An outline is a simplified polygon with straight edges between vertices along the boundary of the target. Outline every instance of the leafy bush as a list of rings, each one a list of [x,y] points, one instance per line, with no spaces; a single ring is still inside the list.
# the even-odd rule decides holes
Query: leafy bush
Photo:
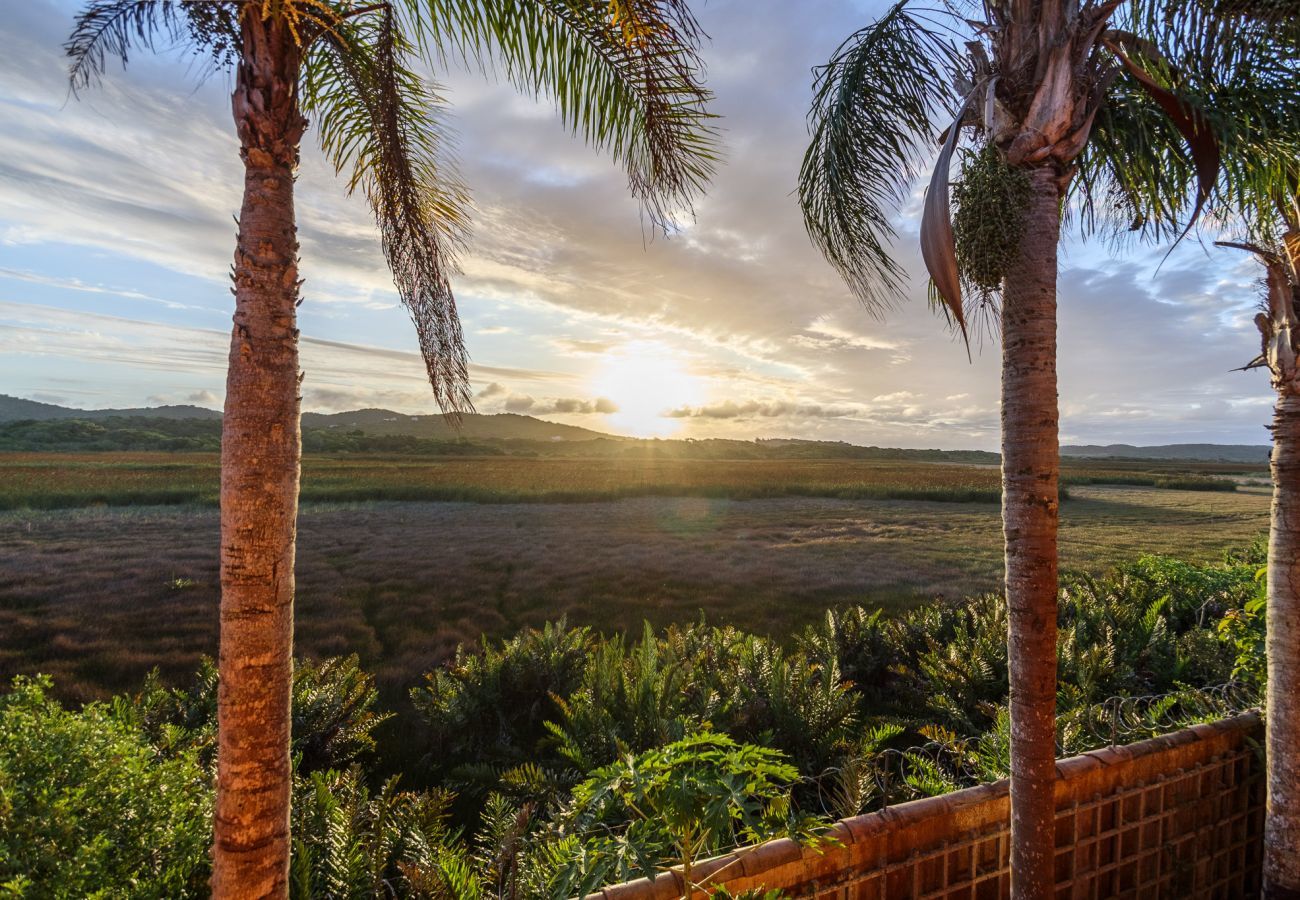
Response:
[[[437,750],[427,760],[434,773],[458,788],[484,796],[506,770],[546,758],[542,752],[550,732],[545,724],[561,715],[557,699],[571,697],[580,687],[595,641],[588,628],[568,629],[563,620],[539,630],[529,628],[499,644],[487,644],[476,653],[460,647],[452,664],[429,674],[425,686],[412,690],[412,701],[429,723],[431,746]]]
[[[587,835],[583,853],[572,860],[561,888],[565,895],[582,894],[603,884],[649,874],[669,865],[680,866],[685,883],[693,886],[692,871],[695,862],[740,845],[784,834],[815,841],[816,820],[795,813],[791,800],[791,787],[799,772],[775,750],[737,743],[723,734],[701,733],[602,768],[574,789],[573,798],[563,817],[565,829]]]
[[[439,790],[419,793],[399,791],[394,777],[373,794],[365,785],[362,771],[354,770],[317,772],[295,783],[292,826],[291,897],[297,900],[316,898],[358,898],[398,896],[446,896],[460,899],[470,890],[459,875],[465,859],[447,822],[451,795]]]
[[[359,658],[355,655],[319,661],[299,660],[295,663],[292,690],[292,753],[297,757],[296,768],[303,775],[330,769],[343,770],[374,750],[376,743],[372,732],[392,715],[374,711],[378,696],[373,677],[360,668]],[[210,658],[203,658],[190,689],[169,688],[152,672],[139,693],[132,696],[115,698],[114,707],[118,717],[139,727],[163,753],[192,748],[209,768],[215,761],[217,716],[217,667]]]
[[[1261,568],[1257,576],[1258,587],[1256,595],[1251,598],[1239,609],[1229,610],[1218,624],[1218,633],[1234,653],[1233,677],[1263,692],[1267,682],[1267,662],[1265,640],[1267,603],[1266,570]]]
[[[889,742],[898,747],[923,742],[929,725],[966,737],[997,729],[1007,701],[1006,603],[993,594],[958,603],[936,603],[891,618],[859,606],[835,610],[784,647],[771,639],[701,622],[649,632],[633,643],[554,625],[478,651],[461,649],[449,670],[432,673],[427,686],[414,692],[416,703],[433,724],[440,773],[481,798],[495,791],[552,812],[576,783],[600,767],[706,729],[779,750],[807,777],[875,751],[870,735],[891,729]],[[1257,548],[1219,564],[1199,565],[1147,555],[1100,578],[1082,575],[1063,578],[1059,618],[1059,706],[1064,715],[1119,694],[1148,694],[1231,679],[1238,651],[1226,628],[1249,621]]]
[[[0,697],[0,896],[73,898],[106,897],[168,898],[203,895],[206,889],[210,807],[209,781],[191,749],[163,757],[138,729],[116,718],[111,707],[92,703],[79,712],[70,712],[48,696],[49,680],[17,678],[12,691]]]

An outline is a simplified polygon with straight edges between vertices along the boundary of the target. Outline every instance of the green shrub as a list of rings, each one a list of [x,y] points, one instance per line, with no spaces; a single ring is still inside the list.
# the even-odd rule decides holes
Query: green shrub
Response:
[[[1230,610],[1218,624],[1218,635],[1233,656],[1233,678],[1257,689],[1262,693],[1267,683],[1266,626],[1267,601],[1266,570],[1260,569],[1258,576],[1257,593],[1238,610]]]
[[[562,819],[567,830],[587,835],[583,851],[572,860],[558,889],[560,895],[582,894],[600,885],[649,874],[669,865],[680,866],[685,882],[692,884],[692,868],[697,861],[734,847],[782,835],[815,841],[816,820],[795,813],[791,800],[791,786],[799,774],[777,750],[737,743],[724,735],[703,732],[602,768],[574,789],[573,798]]]
[[[355,655],[318,661],[296,660],[292,688],[292,748],[298,772],[305,775],[319,771],[344,769],[375,750],[374,730],[392,715],[375,711],[378,696],[373,677],[360,668],[359,658]],[[210,768],[215,762],[217,715],[217,669],[212,659],[205,657],[189,689],[169,688],[152,672],[139,693],[114,699],[114,708],[118,717],[139,727],[162,752],[195,749],[201,761]]]
[[[50,680],[17,678],[12,691],[0,697],[0,895],[19,897],[85,898],[96,897],[169,898],[205,895],[211,795],[207,776],[189,750],[163,758],[137,729],[117,718],[110,707],[92,703],[79,712],[70,712],[48,696]]]
[[[292,814],[293,843],[290,896],[296,900],[319,898],[372,898],[396,896],[438,896],[440,891],[457,900],[468,900],[469,890],[454,892],[459,883],[456,873],[465,856],[447,822],[452,797],[444,791],[408,792],[397,790],[397,778],[390,779],[374,794],[366,787],[361,770],[318,772],[296,780]]]

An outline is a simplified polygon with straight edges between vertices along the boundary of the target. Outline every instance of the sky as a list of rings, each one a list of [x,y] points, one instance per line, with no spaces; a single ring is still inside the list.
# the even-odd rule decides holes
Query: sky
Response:
[[[454,111],[461,171],[474,196],[474,239],[454,284],[469,346],[477,411],[524,413],[606,432],[676,438],[796,437],[888,446],[997,449],[999,358],[996,341],[975,346],[972,359],[927,307],[916,239],[921,184],[899,218],[898,257],[912,274],[907,299],[881,319],[866,313],[812,246],[803,229],[794,191],[806,133],[813,69],[885,5],[872,0],[697,0],[696,12],[711,39],[704,54],[721,121],[724,161],[693,218],[669,238],[650,235],[619,167],[563,129],[550,106],[472,71],[436,72]],[[220,409],[232,306],[229,277],[242,172],[229,111],[229,76],[207,76],[183,53],[133,55],[128,68],[111,67],[102,86],[70,98],[62,49],[77,4],[63,0],[27,0],[0,20],[0,393],[81,408],[191,403]],[[1254,324],[1259,274],[1247,255],[1213,248],[1206,233],[1175,248],[1141,247],[1123,250],[1071,235],[1063,245],[1059,283],[1062,441],[1066,443],[1266,443],[1272,395],[1264,372],[1235,372],[1259,351]],[[392,287],[369,211],[332,173],[308,135],[297,187],[304,290],[301,314],[304,409],[329,412],[380,406],[412,414],[436,413],[410,323]]]

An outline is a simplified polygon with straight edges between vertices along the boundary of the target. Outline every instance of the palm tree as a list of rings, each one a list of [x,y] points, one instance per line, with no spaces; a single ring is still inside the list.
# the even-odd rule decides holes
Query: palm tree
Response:
[[[1254,318],[1261,335],[1261,354],[1248,367],[1267,367],[1276,397],[1273,417],[1271,467],[1273,487],[1268,556],[1266,657],[1267,661],[1266,742],[1268,798],[1265,825],[1265,898],[1300,898],[1300,689],[1300,547],[1300,211],[1300,192],[1293,190],[1285,205],[1279,204],[1271,241],[1222,243],[1256,253],[1266,270],[1263,310]]]
[[[881,312],[902,292],[902,270],[888,253],[895,231],[889,218],[905,199],[939,114],[952,116],[925,199],[920,245],[931,279],[931,298],[964,336],[973,318],[1001,309],[1003,517],[1009,625],[1011,740],[1011,883],[1014,898],[1054,896],[1054,825],[1058,482],[1059,459],[1056,360],[1057,253],[1064,203],[1073,184],[1088,200],[1114,186],[1121,202],[1134,183],[1167,202],[1142,206],[1164,220],[1182,210],[1190,185],[1168,185],[1168,174],[1106,150],[1131,148],[1133,141],[1092,140],[1100,114],[1126,138],[1173,131],[1186,137],[1198,179],[1197,210],[1215,176],[1218,149],[1196,116],[1138,65],[1143,43],[1110,23],[1121,0],[984,0],[982,22],[909,9],[910,0],[900,0],[875,23],[851,36],[818,74],[810,123],[813,137],[800,174],[800,198],[809,235],[871,310]],[[949,169],[963,132],[973,132],[976,149],[965,151],[955,217],[950,219]],[[1151,119],[1153,101],[1167,118]]]
[[[289,742],[295,527],[299,487],[300,411],[296,308],[301,301],[293,191],[302,135],[314,123],[321,146],[353,191],[360,187],[372,208],[398,292],[413,319],[435,398],[445,413],[471,408],[466,354],[450,283],[467,224],[467,194],[449,160],[441,97],[416,68],[459,61],[495,65],[525,94],[551,96],[567,126],[626,165],[632,191],[657,221],[691,200],[712,172],[714,138],[699,77],[701,32],[684,0],[124,0],[94,0],[83,8],[67,46],[73,90],[85,88],[135,45],[152,49],[159,38],[187,43],[234,67],[233,111],[245,176],[233,271],[235,303],[222,440],[219,756],[212,885],[215,897],[285,896],[289,855]]]
[[[1264,839],[1264,897],[1300,899],[1300,23],[1291,0],[1177,0],[1143,9],[1150,31],[1159,35],[1163,52],[1176,54],[1186,64],[1189,88],[1205,95],[1197,103],[1214,112],[1213,122],[1222,142],[1236,141],[1251,152],[1229,155],[1216,199],[1225,228],[1243,238],[1218,244],[1254,253],[1264,268],[1263,302],[1255,320],[1261,339],[1260,354],[1244,368],[1267,368],[1275,395],[1271,465],[1273,488],[1268,558],[1266,655],[1268,668],[1266,707],[1267,806]]]

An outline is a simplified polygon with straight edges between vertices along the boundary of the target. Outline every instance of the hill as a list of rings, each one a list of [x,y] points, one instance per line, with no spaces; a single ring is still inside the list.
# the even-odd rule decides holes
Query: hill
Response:
[[[517,414],[465,414],[458,430],[439,414],[414,416],[383,409],[370,408],[338,413],[304,412],[302,419],[306,450],[320,452],[469,453],[475,444],[489,452],[532,453],[553,456],[712,458],[880,459],[996,465],[999,455],[989,451],[901,449],[791,438],[764,439],[640,440]],[[173,405],[145,408],[83,410],[0,395],[0,449],[44,450],[155,449],[214,449],[219,439],[221,412],[192,405]],[[1062,446],[1062,457],[1082,460],[1193,461],[1261,465],[1268,462],[1269,446],[1204,444],[1138,446],[1126,444]],[[33,427],[31,423],[65,423],[67,428]],[[73,422],[92,423],[96,428],[74,428]]]
[[[178,420],[192,419],[220,420],[221,412],[192,405],[165,405],[156,407],[88,410],[72,408],[23,399],[0,394],[0,422],[27,420],[41,421],[64,420],[98,421],[110,418],[148,418]]]
[[[513,414],[465,414],[459,432],[440,415],[412,416],[381,409],[362,409],[354,411],[332,414],[306,412],[302,419],[303,428],[346,431],[360,430],[371,436],[410,436],[431,440],[521,440],[536,441],[623,440],[619,437],[579,427],[549,422],[529,416]],[[191,405],[166,405],[158,407],[84,410],[0,395],[0,422],[76,420],[86,422],[103,422],[107,420],[196,420],[219,421],[222,415],[219,411]]]
[[[1137,446],[1125,444],[1105,445],[1068,445],[1060,447],[1062,456],[1079,458],[1100,459],[1177,460],[1264,464],[1269,461],[1270,447],[1266,445],[1184,444],[1150,446]]]
[[[461,426],[458,430],[439,414],[412,416],[388,410],[371,408],[332,414],[305,412],[302,418],[303,429],[325,429],[346,431],[361,430],[368,435],[383,436],[401,435],[433,440],[512,440],[551,441],[624,440],[619,437],[579,427],[550,422],[529,416],[509,413],[491,414],[466,414],[461,417]]]

